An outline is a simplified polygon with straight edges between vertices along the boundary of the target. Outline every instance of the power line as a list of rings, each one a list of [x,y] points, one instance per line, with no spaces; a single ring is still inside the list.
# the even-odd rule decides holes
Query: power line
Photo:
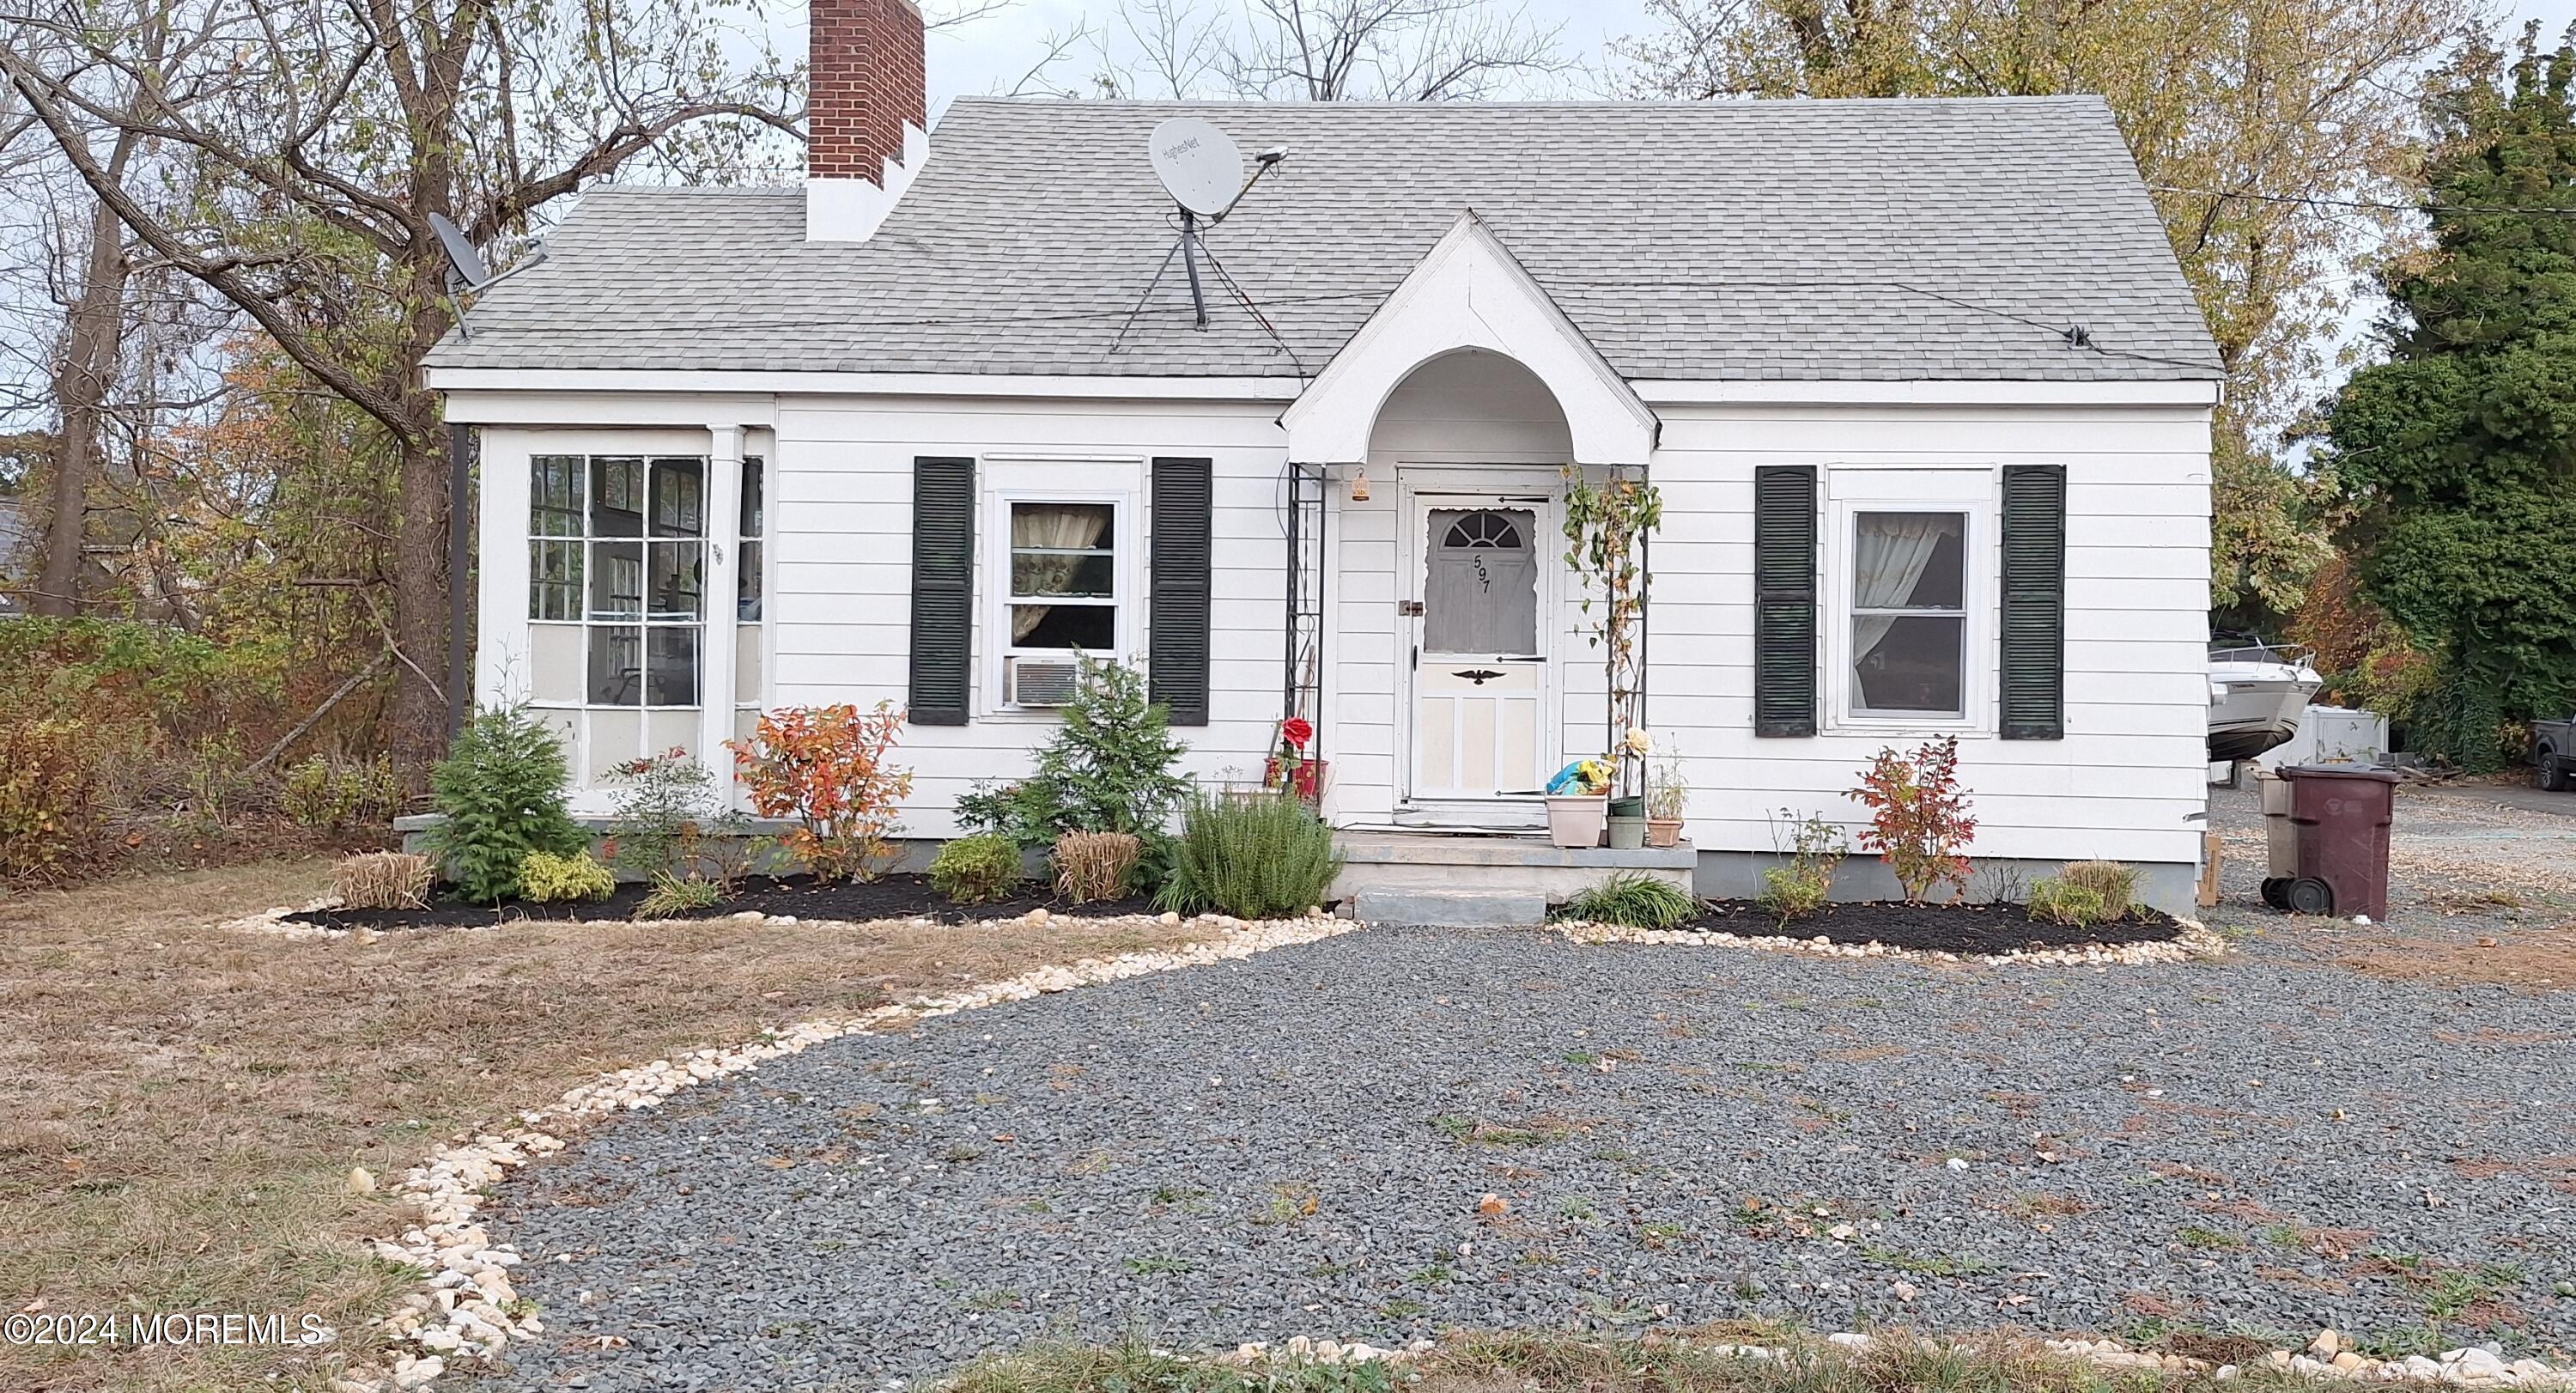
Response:
[[[2227,200],[2234,199],[2276,204],[2372,211],[2543,216],[2557,217],[2576,216],[2576,207],[2559,208],[2493,205],[2395,203],[2369,200],[2266,194],[2247,191],[2221,191],[2151,184],[2151,192]]]

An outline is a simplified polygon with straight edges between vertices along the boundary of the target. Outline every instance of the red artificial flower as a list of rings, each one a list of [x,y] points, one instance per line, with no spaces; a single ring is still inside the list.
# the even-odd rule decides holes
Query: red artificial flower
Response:
[[[1301,717],[1291,717],[1282,723],[1281,732],[1283,740],[1293,748],[1302,750],[1313,738],[1313,728],[1307,720]]]

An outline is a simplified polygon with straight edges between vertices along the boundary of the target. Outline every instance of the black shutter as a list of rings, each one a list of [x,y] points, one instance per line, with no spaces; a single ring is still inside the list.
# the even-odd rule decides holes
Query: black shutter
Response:
[[[920,725],[967,725],[972,691],[971,650],[976,462],[970,458],[917,457],[914,480],[909,720]]]
[[[1754,716],[1757,737],[1805,737],[1817,734],[1817,470],[1811,466],[1768,466],[1755,469],[1755,577],[1756,595]]]
[[[1212,461],[1204,458],[1155,458],[1152,463],[1148,690],[1150,698],[1167,706],[1172,725],[1203,726],[1209,723],[1212,539]]]
[[[2004,467],[2002,511],[2001,736],[2007,740],[2063,739],[2063,664],[2065,541],[2065,469],[2055,465],[2017,465]]]

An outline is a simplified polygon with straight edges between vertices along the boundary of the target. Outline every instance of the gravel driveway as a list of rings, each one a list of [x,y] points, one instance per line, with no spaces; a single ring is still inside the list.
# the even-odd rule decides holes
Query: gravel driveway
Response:
[[[1838,1329],[1878,1320],[1954,1329],[2010,1324],[2145,1337],[2169,1329],[2299,1337],[2331,1324],[2395,1350],[2477,1342],[2563,1357],[2576,1337],[2576,995],[2352,970],[2333,929],[2230,908],[2214,918],[2260,928],[2225,962],[2128,969],[1953,966],[1708,949],[1572,945],[1546,933],[1370,930],[1245,961],[1101,986],[826,1045],[615,1124],[507,1191],[498,1226],[529,1258],[520,1292],[541,1301],[550,1333],[489,1386],[540,1389],[867,1387],[1050,1333],[1220,1344],[1304,1333],[1391,1343],[1455,1326],[1624,1326],[1763,1314]],[[2498,907],[2502,929],[2438,919],[2437,938],[2529,928]]]

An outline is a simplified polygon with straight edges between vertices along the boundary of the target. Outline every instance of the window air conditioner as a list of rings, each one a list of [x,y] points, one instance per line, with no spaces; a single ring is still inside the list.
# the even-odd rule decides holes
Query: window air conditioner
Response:
[[[1024,707],[1057,707],[1069,703],[1075,691],[1078,669],[1077,663],[1070,659],[1039,659],[1016,657],[1005,660],[1005,698],[1012,704]]]

